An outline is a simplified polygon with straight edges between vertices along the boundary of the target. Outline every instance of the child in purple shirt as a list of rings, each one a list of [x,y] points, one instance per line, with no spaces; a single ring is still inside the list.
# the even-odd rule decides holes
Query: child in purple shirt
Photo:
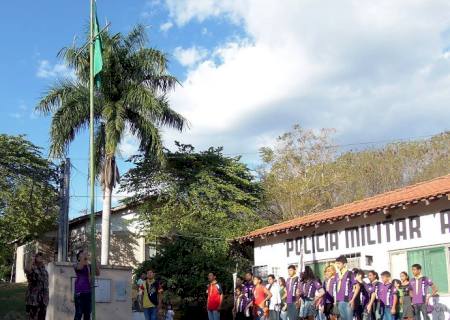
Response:
[[[322,301],[323,308],[323,312],[326,318],[329,319],[331,318],[334,304],[334,297],[336,293],[336,284],[335,280],[336,270],[334,265],[330,265],[325,268],[324,276],[325,274],[325,279],[323,282],[323,287],[325,291]]]
[[[421,313],[424,319],[428,320],[429,318],[427,311],[427,306],[429,302],[430,297],[435,295],[438,290],[436,286],[431,279],[426,277],[421,274],[422,268],[420,264],[413,264],[412,267],[412,272],[414,277],[411,279],[409,285],[410,295],[412,298],[412,302],[414,314],[416,320],[421,320]],[[429,291],[430,287],[432,289],[432,293],[430,295]]]
[[[340,318],[342,320],[353,320],[353,309],[355,300],[355,296],[359,294],[359,287],[352,271],[348,270],[346,266],[347,260],[345,256],[341,256],[336,259],[335,264],[338,270],[335,276],[336,287],[336,301],[339,312]]]
[[[322,287],[321,283],[316,278],[310,266],[306,266],[300,280],[297,292],[297,296],[299,296],[301,305],[300,310],[300,318],[303,319],[313,320],[316,314],[316,304],[318,300],[323,296],[325,292]],[[316,290],[318,294],[316,296]]]
[[[385,271],[381,273],[381,278],[382,280],[377,289],[376,294],[378,299],[380,303],[380,307],[381,315],[383,320],[394,320],[394,316],[396,312],[397,298],[397,290],[391,282],[391,275],[389,271]]]
[[[242,290],[245,297],[245,308],[244,312],[245,314],[249,314],[249,316],[246,316],[245,319],[252,319],[250,308],[250,304],[253,300],[253,294],[254,288],[253,279],[253,275],[250,271],[245,274],[245,280],[242,287],[243,290]]]
[[[357,269],[354,272],[355,278],[359,285],[360,290],[358,295],[355,296],[355,302],[353,310],[354,310],[354,317],[358,320],[362,320],[365,313],[367,314],[366,309],[366,307],[370,300],[370,294],[368,290],[367,289],[367,284],[365,284],[363,280],[365,276],[365,274],[363,270]]]

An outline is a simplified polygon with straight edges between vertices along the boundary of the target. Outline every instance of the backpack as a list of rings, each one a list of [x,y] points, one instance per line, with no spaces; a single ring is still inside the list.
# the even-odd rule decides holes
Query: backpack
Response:
[[[150,285],[151,289],[150,291],[149,288],[148,281],[147,283],[146,281],[144,286],[149,299],[152,304],[156,307],[158,304],[158,294],[159,284],[156,280]]]

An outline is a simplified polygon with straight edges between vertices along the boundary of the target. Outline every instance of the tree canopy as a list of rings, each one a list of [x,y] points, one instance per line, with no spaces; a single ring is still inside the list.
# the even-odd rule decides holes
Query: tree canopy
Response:
[[[227,157],[223,155],[222,148],[212,148],[198,152],[192,146],[179,144],[176,152],[166,151],[166,161],[163,166],[152,158],[137,155],[132,161],[137,165],[124,176],[123,189],[136,194],[128,201],[141,202],[138,208],[139,220],[149,241],[158,242],[158,254],[143,267],[150,265],[157,270],[177,294],[184,298],[193,297],[203,297],[208,272],[216,271],[220,279],[231,284],[231,275],[237,263],[242,267],[249,267],[249,262],[241,252],[233,250],[230,240],[264,224],[258,210],[262,195],[262,189],[246,165],[240,162],[238,157]],[[189,273],[189,280],[184,276]]]
[[[259,171],[260,177],[265,193],[265,206],[271,221],[275,222],[326,209],[405,186],[414,183],[427,180],[450,173],[450,132],[446,132],[427,139],[392,143],[379,147],[372,147],[359,150],[341,150],[333,142],[333,129],[324,129],[318,132],[307,130],[296,124],[293,130],[279,137],[275,146],[261,149],[262,166]]]
[[[57,172],[54,165],[42,157],[41,150],[22,136],[11,136],[3,134],[0,137],[0,265],[3,265],[3,275],[0,270],[0,278],[10,272],[8,268],[12,262],[13,253],[11,242],[16,241],[20,243],[37,237],[43,233],[56,227],[58,196],[56,188],[57,178]]]

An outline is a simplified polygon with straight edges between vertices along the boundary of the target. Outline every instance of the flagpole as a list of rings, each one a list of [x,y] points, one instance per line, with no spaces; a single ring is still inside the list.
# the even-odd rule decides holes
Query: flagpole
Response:
[[[94,24],[94,0],[90,0],[90,36],[89,40],[90,70],[90,78],[89,82],[90,94],[90,128],[89,126],[90,146],[89,175],[90,177],[90,212],[91,234],[91,292],[92,320],[96,320],[95,289],[96,265],[96,235],[95,212],[95,183],[94,160]]]

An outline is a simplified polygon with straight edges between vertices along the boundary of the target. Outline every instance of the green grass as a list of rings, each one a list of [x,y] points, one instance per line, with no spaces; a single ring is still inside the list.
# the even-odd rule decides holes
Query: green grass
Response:
[[[0,283],[0,320],[17,320],[26,319],[25,306],[25,295],[27,284],[20,284]]]

